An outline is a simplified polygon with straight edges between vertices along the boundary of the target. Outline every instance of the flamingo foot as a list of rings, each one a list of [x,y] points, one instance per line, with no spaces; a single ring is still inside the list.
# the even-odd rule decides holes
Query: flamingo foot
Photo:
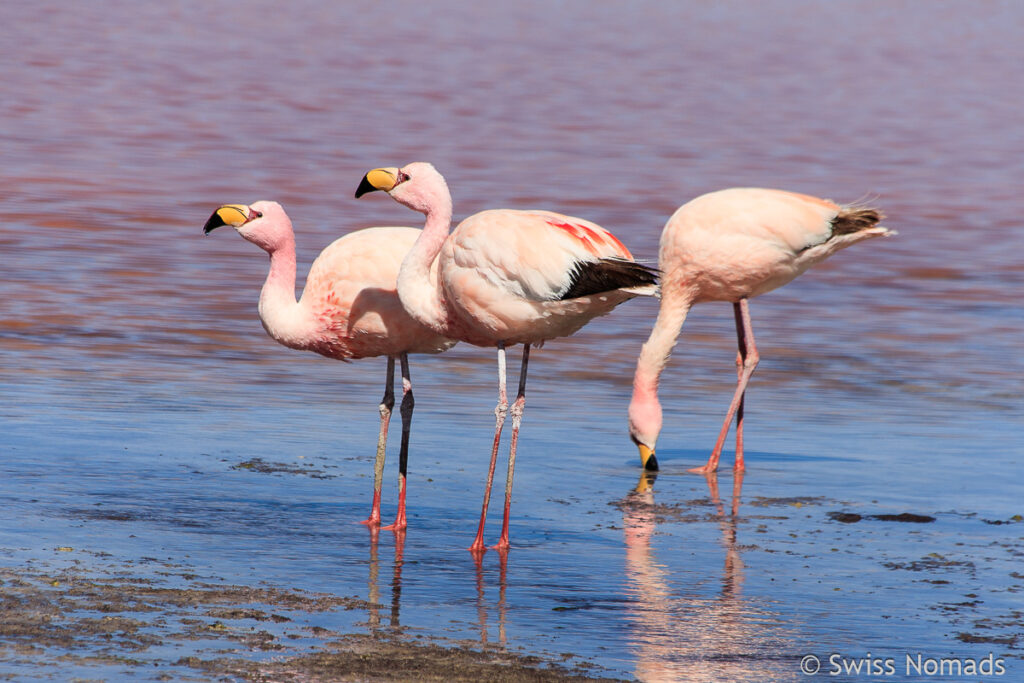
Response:
[[[715,473],[717,470],[717,466],[713,467],[706,465],[699,467],[691,468],[687,470],[689,472],[699,474],[707,475]]]
[[[406,510],[406,478],[404,473],[400,472],[399,483],[399,494],[398,507],[395,522],[382,528],[385,530],[401,531],[407,529]]]
[[[509,540],[506,538],[501,538],[498,543],[489,547],[500,552],[506,552],[509,550],[510,546]]]
[[[483,542],[482,533],[478,533],[473,543],[467,550],[468,550],[475,555],[481,556],[486,552],[487,548]]]
[[[371,527],[379,527],[381,522],[380,510],[381,498],[381,494],[379,490],[375,490],[372,501],[371,512],[369,518],[360,522],[362,524]]]
[[[368,519],[360,521],[359,523],[375,529],[380,526],[381,522],[380,510],[379,505],[375,504]]]

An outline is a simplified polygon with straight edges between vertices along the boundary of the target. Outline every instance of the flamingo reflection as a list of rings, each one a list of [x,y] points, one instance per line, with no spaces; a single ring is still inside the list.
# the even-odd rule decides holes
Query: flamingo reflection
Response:
[[[388,624],[383,623],[381,611],[384,604],[381,599],[380,578],[379,528],[370,527],[367,600],[370,604],[368,610],[368,624],[372,632],[387,626],[395,630],[401,627],[400,612],[404,558],[405,531],[394,531],[394,558],[391,585],[391,601],[390,618]],[[506,629],[507,625],[507,588],[508,552],[499,550],[497,615],[497,642],[504,647],[507,643]],[[493,603],[487,600],[485,574],[481,555],[475,558],[477,602],[477,612],[481,644],[488,645],[490,637],[488,619],[488,610]]]
[[[381,621],[380,608],[382,604],[380,599],[379,576],[379,528],[370,527],[370,548],[368,578],[369,625],[372,631],[381,628]],[[401,578],[406,534],[406,530],[394,530],[393,535],[395,544],[393,570],[391,585],[391,608],[389,624],[392,629],[400,628]]]
[[[504,647],[507,643],[506,633],[507,617],[507,604],[506,600],[508,552],[504,549],[498,549],[499,565],[497,610],[498,614],[498,643]],[[485,595],[485,589],[484,572],[482,562],[482,555],[476,555],[475,560],[477,599],[477,611],[479,624],[481,644],[487,645],[489,637],[487,619],[487,603]]]
[[[644,472],[637,485],[622,502],[626,550],[625,565],[634,599],[630,608],[637,662],[635,676],[642,681],[742,681],[787,680],[786,672],[773,669],[769,663],[773,653],[780,649],[780,637],[765,624],[772,616],[759,611],[742,597],[744,566],[737,544],[737,524],[743,473],[735,473],[730,510],[727,514],[720,496],[717,474],[713,472],[706,475],[710,499],[721,531],[721,543],[725,551],[721,590],[716,598],[683,593],[672,587],[673,576],[665,566],[657,562],[650,540],[659,522],[659,509],[654,500],[655,472]]]

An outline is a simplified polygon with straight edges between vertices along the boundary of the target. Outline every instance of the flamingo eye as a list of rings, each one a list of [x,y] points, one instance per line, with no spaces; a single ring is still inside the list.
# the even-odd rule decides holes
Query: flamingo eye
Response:
[[[407,182],[412,176],[403,171],[399,171],[398,176],[398,183]]]
[[[261,218],[263,217],[263,213],[259,211],[255,211],[255,217],[256,219]]]

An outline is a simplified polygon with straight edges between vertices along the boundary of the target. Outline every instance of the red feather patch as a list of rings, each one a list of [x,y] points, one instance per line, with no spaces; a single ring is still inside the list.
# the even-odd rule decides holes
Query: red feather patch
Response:
[[[596,245],[601,244],[615,247],[622,257],[631,258],[631,254],[621,242],[609,233],[597,231],[586,225],[564,222],[548,219],[547,223],[568,233],[580,242],[585,249],[595,256],[599,256],[600,252]]]

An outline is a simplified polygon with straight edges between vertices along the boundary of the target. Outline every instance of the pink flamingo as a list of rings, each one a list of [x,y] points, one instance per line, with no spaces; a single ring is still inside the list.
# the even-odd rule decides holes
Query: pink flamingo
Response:
[[[387,355],[386,389],[379,408],[381,421],[374,473],[374,493],[370,517],[363,522],[373,528],[380,526],[380,502],[387,432],[394,401],[395,358],[400,360],[403,388],[401,405],[402,435],[399,459],[399,502],[395,523],[384,528],[399,531],[407,527],[405,504],[408,447],[414,402],[407,353],[440,353],[457,343],[430,331],[406,314],[396,295],[396,279],[403,259],[422,231],[404,227],[378,227],[355,231],[331,243],[321,253],[311,266],[300,301],[295,299],[296,271],[295,240],[291,222],[278,202],[259,201],[249,206],[242,204],[226,204],[215,210],[203,228],[206,235],[219,226],[230,225],[244,238],[270,254],[270,270],[259,297],[259,315],[264,328],[273,339],[290,348],[313,351],[327,357],[344,361]]]
[[[424,230],[404,260],[398,276],[398,295],[407,312],[440,335],[481,346],[498,348],[499,401],[495,410],[496,426],[480,522],[471,550],[479,554],[484,548],[482,539],[501,432],[509,407],[506,394],[505,347],[520,343],[524,345],[518,395],[511,407],[512,431],[501,537],[495,549],[509,549],[509,513],[518,434],[525,404],[525,388],[530,345],[576,332],[592,318],[608,313],[617,305],[639,294],[650,295],[656,291],[654,270],[635,262],[627,248],[609,232],[589,221],[546,211],[487,210],[462,221],[451,233],[452,199],[443,177],[428,163],[416,162],[401,168],[380,168],[366,173],[355,196],[381,189],[403,205],[427,215]]]
[[[657,394],[658,380],[692,305],[712,301],[733,302],[738,341],[738,383],[713,451],[705,465],[690,472],[715,473],[732,418],[736,415],[736,439],[735,472],[744,471],[742,430],[745,389],[759,359],[750,320],[748,299],[786,284],[811,267],[837,251],[868,238],[896,234],[877,224],[883,217],[876,209],[838,205],[825,199],[778,190],[751,188],[733,188],[705,194],[680,207],[666,223],[660,242],[659,265],[663,272],[662,295],[658,318],[638,360],[629,415],[630,436],[638,448],[644,468],[656,471],[655,444],[662,426],[662,413]]]

